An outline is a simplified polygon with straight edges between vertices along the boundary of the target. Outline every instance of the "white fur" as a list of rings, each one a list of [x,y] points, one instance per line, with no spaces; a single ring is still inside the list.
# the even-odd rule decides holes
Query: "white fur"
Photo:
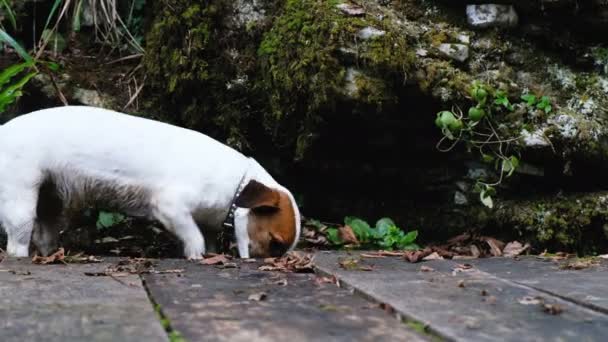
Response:
[[[205,241],[198,227],[218,232],[231,204],[235,191],[244,173],[248,173],[245,181],[253,179],[269,187],[285,191],[291,199],[296,215],[296,238],[300,233],[300,215],[292,194],[277,183],[259,163],[199,132],[99,108],[80,106],[67,106],[38,111],[20,116],[0,127],[0,222],[8,234],[8,254],[16,256],[26,256],[36,213],[38,184],[46,171],[60,172],[65,185],[77,192],[84,176],[117,185],[141,188],[149,194],[148,211],[140,214],[159,221],[183,241],[185,255],[190,258],[200,258],[205,251]],[[235,229],[240,257],[249,257],[247,228],[248,210],[238,209],[235,216]]]

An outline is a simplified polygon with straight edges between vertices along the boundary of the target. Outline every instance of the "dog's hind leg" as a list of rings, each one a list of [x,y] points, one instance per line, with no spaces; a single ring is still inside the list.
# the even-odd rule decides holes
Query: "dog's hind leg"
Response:
[[[39,191],[36,212],[37,219],[34,225],[32,236],[32,243],[42,256],[47,256],[56,251],[59,246],[59,234],[61,229],[65,227],[67,221],[63,211],[63,202],[52,179],[49,178],[42,182]]]
[[[25,190],[23,191],[11,191],[10,195],[6,192],[1,196],[3,201],[0,204],[0,221],[8,236],[7,249],[8,256],[21,257],[29,257],[29,247],[33,228],[35,223],[36,215],[37,192],[32,190],[30,191]]]

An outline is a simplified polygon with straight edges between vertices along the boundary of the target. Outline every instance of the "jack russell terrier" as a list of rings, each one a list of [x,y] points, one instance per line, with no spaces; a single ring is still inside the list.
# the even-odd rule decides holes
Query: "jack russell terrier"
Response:
[[[131,216],[156,220],[181,240],[185,257],[199,260],[206,251],[206,242],[201,230],[210,237],[228,229],[234,235],[240,258],[279,256],[294,248],[300,235],[300,212],[290,191],[276,182],[260,164],[229,147],[199,132],[147,119],[99,108],[83,106],[66,106],[37,111],[19,116],[0,126],[0,223],[8,235],[7,253],[11,256],[26,257],[30,254],[30,242],[44,257],[58,248],[59,231],[68,214],[93,206],[118,211]],[[214,241],[207,239],[208,247],[213,247]]]

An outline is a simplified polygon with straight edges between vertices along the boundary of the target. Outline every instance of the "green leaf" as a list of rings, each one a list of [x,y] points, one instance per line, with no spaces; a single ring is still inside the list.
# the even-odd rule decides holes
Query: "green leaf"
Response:
[[[408,245],[414,242],[416,239],[418,235],[418,231],[416,230],[409,232],[402,237],[399,242],[402,246]]]
[[[521,99],[527,102],[527,105],[532,106],[536,103],[536,96],[531,94],[526,94],[521,96]]]
[[[482,203],[483,204],[490,209],[493,208],[493,202],[492,198],[489,194],[489,192],[487,189],[483,189],[480,193],[480,199]],[[487,188],[491,188],[490,187],[486,185]]]
[[[392,219],[388,218],[384,217],[386,218],[382,218],[376,222],[376,233],[381,236],[382,235],[386,234],[386,233],[390,228],[392,226],[396,226],[396,225]]]
[[[77,4],[76,4],[73,16],[72,25],[72,30],[76,32],[80,31],[81,25],[81,12],[83,0],[78,0]]]
[[[6,84],[15,76],[21,72],[27,67],[32,65],[32,63],[24,62],[25,63],[21,63],[13,65],[3,70],[0,74],[0,88],[4,86]]]
[[[519,165],[519,160],[516,156],[512,156],[508,159],[506,159],[502,160],[502,172],[508,172],[507,177],[509,177],[512,175]]]
[[[328,241],[334,245],[341,245],[343,242],[339,236],[339,232],[338,229],[334,228],[330,228],[326,230],[326,234]]]
[[[33,64],[33,59],[31,55],[18,43],[7,33],[4,30],[0,29],[0,41],[5,43],[13,47],[15,50],[24,60]]]
[[[58,71],[60,69],[60,65],[58,63],[54,62],[47,62],[45,63],[50,70],[54,71]]]
[[[410,243],[412,244],[408,244],[408,245],[403,247],[402,249],[405,250],[419,250],[421,249],[420,246],[414,243]]]
[[[369,225],[369,224],[361,219],[354,217],[345,217],[345,224],[351,227],[357,238],[361,243],[366,243],[370,241],[370,237],[374,236],[374,232]]]
[[[53,16],[61,4],[63,0],[55,0],[50,12],[49,13],[44,27],[43,30],[44,31],[47,29]]]
[[[98,216],[97,220],[96,225],[98,229],[108,228],[120,223],[124,221],[125,217],[125,216],[119,213],[107,212],[101,211]]]
[[[495,157],[491,155],[487,154],[482,154],[482,158],[483,162],[488,163],[492,163],[495,159]]]

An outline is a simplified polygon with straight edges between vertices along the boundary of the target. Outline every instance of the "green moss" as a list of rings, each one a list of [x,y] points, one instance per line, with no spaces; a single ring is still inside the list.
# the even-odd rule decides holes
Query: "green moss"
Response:
[[[591,194],[572,195],[565,197],[555,197],[513,202],[507,201],[497,210],[493,219],[499,227],[514,228],[522,235],[530,238],[538,244],[545,246],[552,246],[557,248],[580,249],[588,248],[598,245],[607,244],[603,232],[603,227],[608,221],[608,193],[593,193]]]
[[[148,103],[150,111],[159,113],[162,119],[180,125],[199,130],[228,142],[234,147],[241,148],[246,145],[245,134],[249,116],[242,103],[248,98],[240,84],[228,90],[226,84],[250,72],[249,67],[234,63],[226,53],[227,47],[239,41],[241,54],[254,49],[256,39],[248,39],[248,33],[235,28],[231,31],[226,28],[225,16],[233,11],[232,2],[224,0],[193,1],[183,0],[171,0],[154,3],[154,16],[146,38],[147,45],[144,61],[149,81],[148,96],[153,99]]]
[[[395,79],[403,80],[413,63],[413,54],[409,49],[403,33],[397,32],[386,22],[371,18],[355,18],[343,15],[335,6],[338,1],[288,0],[270,31],[265,34],[258,50],[258,55],[261,61],[262,79],[261,87],[269,96],[270,111],[265,115],[265,125],[277,141],[289,141],[289,136],[295,136],[295,159],[302,158],[323,119],[328,112],[333,112],[342,95],[345,84],[346,64],[339,56],[340,47],[355,50],[358,67],[381,75],[381,81],[371,81],[357,80],[364,101],[375,102],[385,101],[386,97],[379,94],[387,89],[382,83],[389,84]],[[383,35],[360,42],[356,45],[358,31],[369,26],[385,31]]]

